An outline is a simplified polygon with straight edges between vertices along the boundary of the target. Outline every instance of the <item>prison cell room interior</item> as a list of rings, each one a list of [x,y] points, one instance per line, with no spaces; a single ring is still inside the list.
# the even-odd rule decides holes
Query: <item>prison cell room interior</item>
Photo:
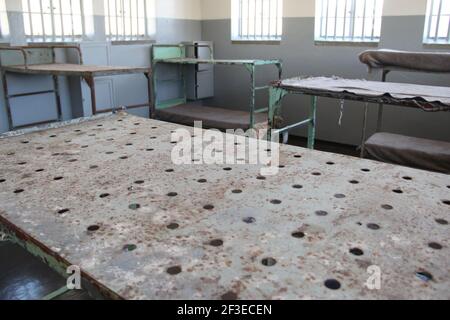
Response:
[[[257,300],[450,300],[450,0],[4,0],[0,2],[0,300]]]

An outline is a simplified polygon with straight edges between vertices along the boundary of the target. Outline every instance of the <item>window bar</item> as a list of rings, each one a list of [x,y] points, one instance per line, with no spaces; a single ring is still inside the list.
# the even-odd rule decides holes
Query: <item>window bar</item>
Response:
[[[54,13],[53,0],[50,0],[50,10],[51,18],[52,34],[53,40],[57,39],[56,38],[56,33],[55,24]]]
[[[350,30],[351,31],[350,35],[350,39],[353,40],[354,38],[355,21],[356,9],[356,4],[355,0],[350,0],[352,1],[351,12],[350,16],[351,20],[350,25],[351,25]]]
[[[321,1],[321,6],[320,10],[321,8],[320,24],[320,38],[324,37],[323,36],[323,24],[324,20],[323,22],[324,16],[324,3],[325,2]]]
[[[44,22],[43,9],[42,0],[39,0],[40,8],[41,23],[43,36],[43,40],[45,43],[46,37],[46,35]]]
[[[119,1],[120,0],[114,0],[114,2],[116,5],[116,34],[112,37],[111,38],[112,41],[112,38],[114,38],[114,40],[119,40],[119,8],[118,10],[119,6],[117,5],[117,1]]]
[[[248,40],[249,39],[250,29],[249,30],[250,26],[250,0],[247,0],[248,5],[247,8],[247,13],[248,17],[247,24],[247,32],[246,36]]]
[[[447,43],[450,43],[450,25],[448,25],[447,30]]]
[[[122,13],[121,11],[122,20],[123,34],[122,36],[125,41],[126,38],[126,28],[125,30],[126,25],[125,18],[125,5],[124,0],[122,0],[121,3],[121,7]]]
[[[60,16],[61,30],[61,35],[63,42],[65,38],[65,37],[63,17],[62,6],[62,0],[58,0],[59,2],[59,12]]]
[[[149,34],[148,25],[148,21],[149,17],[147,15],[147,1],[143,1],[144,9],[144,16],[145,22],[144,26],[145,30],[145,35],[148,36]]]
[[[334,32],[334,39],[336,39],[337,31],[337,26],[338,6],[339,2],[336,0],[335,13],[335,17]]]
[[[30,29],[31,37],[35,36],[34,35],[32,20],[31,8],[30,4],[30,0],[28,0],[28,4],[29,18]]]
[[[363,16],[362,20],[363,22],[362,31],[361,40],[365,39],[365,33],[366,23],[366,19],[367,15],[366,14],[367,7],[366,3],[367,5],[367,0],[365,0],[363,6]]]
[[[241,38],[242,36],[242,20],[243,22],[242,17],[243,19],[242,14],[242,8],[243,4],[242,0],[239,0],[239,12],[238,33],[238,37]]]
[[[139,21],[139,8],[138,10],[139,6],[139,0],[137,0],[136,3],[135,8],[136,6],[136,22],[137,22],[136,26],[137,30],[136,29],[137,35],[138,36],[142,37],[142,33],[140,36]]]
[[[427,35],[427,40],[431,40],[431,31],[432,23],[433,11],[435,2],[434,1],[436,0],[431,0],[431,4],[428,18]]]
[[[253,39],[256,40],[256,34],[257,18],[256,6],[257,6],[256,0],[253,0],[254,4],[254,10],[255,8],[254,15],[254,24]]]
[[[272,0],[268,0],[268,15],[267,13],[268,24],[267,35],[268,39],[272,38],[274,36],[271,30],[271,26],[273,17],[274,17],[272,12],[271,11],[272,4]]]
[[[107,8],[108,20],[108,33],[107,31],[108,38],[111,38],[112,34],[111,25],[111,19],[112,19],[110,6],[110,2],[108,0],[106,3]]]
[[[264,35],[263,31],[264,27],[264,6],[267,1],[261,0],[260,0],[261,6],[261,31],[260,36],[262,39]],[[269,1],[271,0],[267,0]],[[255,14],[257,14],[256,12]]]
[[[280,21],[279,18],[280,20],[279,9],[280,11],[279,4],[279,0],[276,0],[276,28],[275,26],[276,30],[276,36],[279,37],[279,33],[278,26]],[[282,14],[281,17],[282,19]]]
[[[133,26],[132,11],[132,0],[129,0],[129,8],[130,12],[129,17],[130,15],[130,35],[131,37],[135,36],[133,34]]]
[[[73,11],[72,1],[73,0],[69,0],[70,10],[71,29],[71,39],[73,40],[75,32],[74,29]]]
[[[436,30],[435,37],[435,41],[438,41],[438,38],[440,26],[440,21],[442,9],[442,0],[439,0],[439,6],[437,18]]]
[[[344,14],[343,18],[344,20],[343,31],[342,40],[345,40],[346,36],[346,31],[347,15],[347,6],[348,0],[345,0],[344,9]]]
[[[376,10],[378,2],[378,0],[374,0],[374,5],[373,14],[372,25],[371,40],[373,41],[375,38],[375,31],[376,15]]]
[[[326,8],[326,17],[325,21],[326,21],[325,27],[325,31],[324,38],[327,39],[328,37],[328,24],[329,14],[328,16],[329,8],[329,0],[327,0],[326,3],[327,3]]]
[[[80,9],[81,19],[82,35],[82,39],[86,34],[85,24],[84,7],[84,0],[80,0]]]

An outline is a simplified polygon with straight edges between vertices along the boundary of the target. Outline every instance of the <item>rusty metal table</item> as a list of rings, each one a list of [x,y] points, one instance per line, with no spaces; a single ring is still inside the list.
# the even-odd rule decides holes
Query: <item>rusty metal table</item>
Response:
[[[180,126],[121,114],[98,117],[73,124],[53,124],[54,128],[22,134],[18,132],[0,140],[0,222],[3,238],[19,243],[63,274],[68,265],[80,266],[87,286],[110,298],[141,299],[450,299],[449,221],[450,217],[450,176],[285,145],[281,145],[281,166],[279,175],[260,177],[260,165],[173,165],[170,158],[172,147],[171,132]],[[382,273],[380,290],[371,290],[365,285],[370,275],[366,270],[376,265]]]

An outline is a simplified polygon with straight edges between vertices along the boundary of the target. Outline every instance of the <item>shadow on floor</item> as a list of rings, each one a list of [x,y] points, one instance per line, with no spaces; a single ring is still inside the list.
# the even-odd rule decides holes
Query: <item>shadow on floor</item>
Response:
[[[355,157],[359,157],[360,153],[357,147],[355,146],[341,144],[330,142],[320,141],[316,140],[315,145],[315,149],[321,151],[333,153],[346,155]],[[290,136],[288,144],[292,145],[307,148],[307,139],[302,137]]]
[[[47,295],[65,286],[66,280],[51,269],[41,261],[30,254],[19,246],[8,242],[0,242],[0,300],[38,300],[42,299]],[[90,299],[89,295],[83,291],[71,291],[57,298],[57,300],[81,300]]]

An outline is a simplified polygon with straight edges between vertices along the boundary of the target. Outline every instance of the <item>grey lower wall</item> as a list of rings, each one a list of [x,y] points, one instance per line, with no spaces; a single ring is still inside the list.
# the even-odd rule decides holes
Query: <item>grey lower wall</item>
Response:
[[[93,18],[97,30],[92,41],[85,41],[80,44],[85,64],[134,66],[141,67],[150,67],[150,53],[151,43],[129,44],[112,44],[106,41],[104,33],[104,17],[97,16]],[[96,78],[96,97],[99,110],[113,107],[135,105],[148,102],[147,83],[146,78],[142,75],[125,75],[121,76]],[[52,94],[40,95],[11,100],[15,125],[55,119],[56,111],[55,100]],[[61,99],[64,119],[91,115],[90,93],[86,84],[78,78],[60,77]],[[201,22],[192,20],[166,19],[156,19],[157,33],[156,41],[160,43],[174,43],[197,40],[201,39]],[[21,93],[33,91],[52,89],[51,77],[43,76],[19,76],[13,75],[8,78],[9,90],[14,93]],[[9,17],[14,26],[11,30],[11,44],[18,45],[24,44],[22,14],[11,12]],[[2,89],[0,92],[0,133],[8,131],[7,116]],[[73,52],[58,50],[58,62],[76,62],[77,59]],[[148,117],[148,107],[130,110],[130,113]]]
[[[202,30],[202,40],[214,41],[216,58],[281,58],[284,62],[284,77],[291,77],[300,75],[323,76],[330,76],[334,75],[351,78],[368,78],[367,68],[358,61],[358,54],[370,47],[342,45],[316,45],[314,41],[314,18],[285,18],[283,40],[280,45],[234,44],[230,41],[230,20],[219,20],[203,21]],[[450,141],[450,113],[442,113],[432,114],[413,109],[387,106],[385,114],[384,129],[389,132],[432,139]],[[318,117],[318,139],[356,145],[360,142],[363,113],[363,104],[359,103],[346,102],[342,126],[338,126],[340,103],[336,100],[321,98],[319,102]],[[425,16],[405,16],[401,17],[383,17],[382,38],[379,48],[420,51],[431,50],[446,50],[423,48],[422,39]],[[243,69],[226,67],[216,67],[215,87],[216,97],[206,103],[218,106],[227,106],[240,109],[247,105],[249,96],[249,76]],[[444,86],[450,86],[450,75],[441,75],[397,72],[390,75],[388,80],[402,82]],[[283,115],[287,123],[292,123],[306,117],[309,98],[295,96],[284,99]],[[267,67],[257,77],[260,83],[266,83],[276,78],[276,72]],[[371,105],[369,129],[372,133],[375,129],[377,108]],[[292,134],[306,136],[306,130],[300,129]],[[259,96],[259,104],[268,103],[264,96]],[[380,78],[379,74],[375,76],[376,80]]]
[[[284,40],[278,45],[244,44],[232,44],[230,40],[230,20],[199,21],[168,19],[157,19],[157,43],[175,43],[202,39],[214,41],[216,58],[281,58],[284,62],[284,78],[300,75],[327,76],[335,75],[352,78],[367,78],[367,69],[357,60],[357,54],[368,47],[336,45],[316,45],[313,40],[314,26],[314,18],[284,18]],[[386,131],[433,139],[450,141],[450,113],[430,114],[416,110],[397,107],[387,107],[384,122]],[[338,127],[339,111],[339,101],[320,98],[318,114],[318,139],[358,145],[360,138],[360,133],[362,126],[363,104],[346,102],[342,126]],[[81,43],[86,63],[139,66],[148,66],[150,62],[150,44],[111,45],[105,41],[104,35],[96,34],[94,40]],[[97,84],[97,99],[100,109],[123,105],[139,104],[147,101],[146,82],[142,75],[99,78]],[[382,40],[379,47],[406,50],[446,50],[423,48],[422,41],[424,16],[408,16],[406,17],[385,17],[383,21]],[[215,88],[216,94],[215,98],[206,102],[212,105],[243,109],[248,104],[249,94],[249,75],[242,67],[216,67]],[[62,95],[63,113],[65,119],[87,115],[90,111],[89,91],[84,83],[75,78],[68,79],[60,78]],[[21,99],[14,101],[14,118],[17,123],[26,123],[48,119],[54,116],[54,98],[50,95]],[[450,86],[450,76],[413,73],[393,73],[388,79],[394,81],[446,86]],[[286,97],[283,115],[287,122],[291,123],[305,117],[309,99],[302,97]],[[18,92],[50,88],[51,82],[45,77],[14,77],[10,85],[11,91]],[[265,67],[256,75],[259,83],[266,83],[276,78],[275,68]],[[7,121],[2,91],[0,94],[0,132],[7,131]],[[15,45],[23,40],[23,30],[17,26],[11,30]],[[370,130],[374,132],[376,116],[376,108],[372,107],[371,112]],[[258,97],[258,106],[267,105],[267,96],[261,93]],[[67,53],[61,53],[60,61],[73,61],[74,57]],[[131,112],[144,116],[148,115],[147,108],[140,108]],[[10,19],[20,25],[21,17],[11,14]],[[95,17],[95,25],[99,26],[103,25],[103,17]],[[302,136],[306,134],[305,130],[301,129],[293,133]]]

